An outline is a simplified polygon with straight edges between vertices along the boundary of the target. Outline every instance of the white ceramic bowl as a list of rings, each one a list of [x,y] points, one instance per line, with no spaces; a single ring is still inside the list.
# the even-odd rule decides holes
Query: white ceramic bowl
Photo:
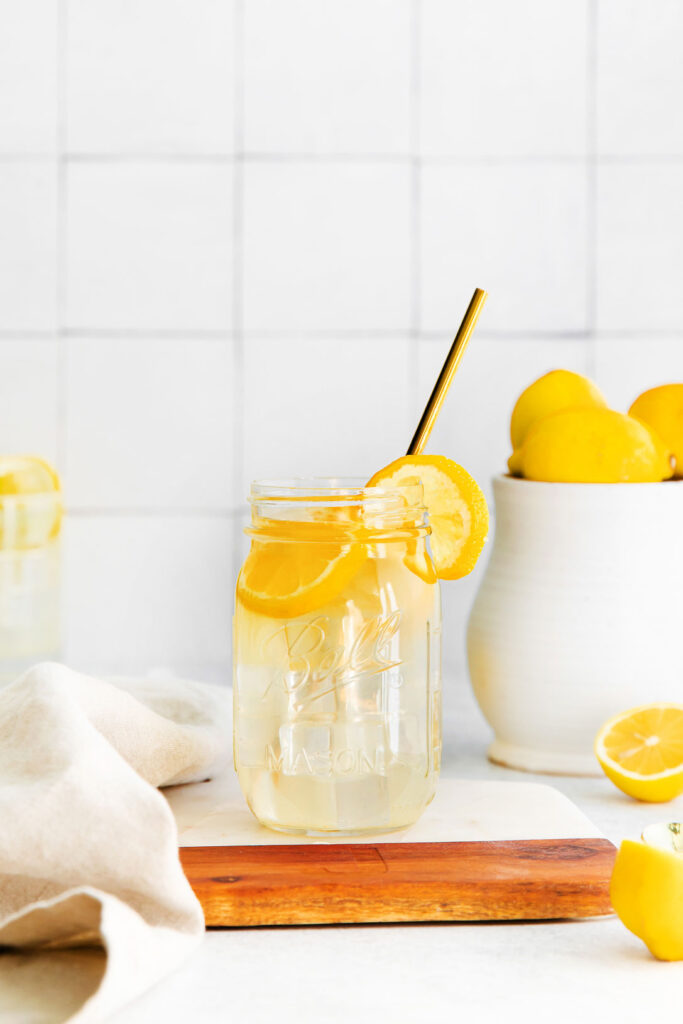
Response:
[[[496,737],[489,750],[491,760],[530,771],[575,774],[600,773],[592,751],[595,733],[608,717],[631,707],[658,700],[683,703],[683,481],[652,484],[571,484],[532,482],[499,475],[494,480],[496,527],[492,554],[471,613],[468,628],[468,661],[475,696]]]

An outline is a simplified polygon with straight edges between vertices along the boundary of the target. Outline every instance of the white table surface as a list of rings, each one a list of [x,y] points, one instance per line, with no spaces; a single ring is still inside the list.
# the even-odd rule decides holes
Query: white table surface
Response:
[[[238,1021],[242,1024],[350,1024],[365,1024],[386,1018],[391,1024],[407,1022],[534,1019],[624,1023],[678,1017],[683,993],[683,964],[659,963],[615,917],[574,922],[501,924],[497,923],[245,929],[207,932],[202,945],[185,966],[115,1017],[115,1024],[199,1024]],[[613,842],[637,837],[647,823],[677,819],[683,812],[683,798],[665,806],[639,804],[622,795],[604,778],[555,778],[518,773],[490,764],[484,755],[490,734],[475,705],[465,679],[449,680],[449,713],[444,732],[444,776],[552,783],[574,801]]]

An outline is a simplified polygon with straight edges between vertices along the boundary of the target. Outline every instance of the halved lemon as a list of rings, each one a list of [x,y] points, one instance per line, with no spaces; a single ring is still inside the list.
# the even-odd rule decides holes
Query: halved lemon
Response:
[[[437,576],[442,579],[455,579],[463,577],[472,571],[482,550],[487,536],[489,519],[486,501],[480,487],[469,473],[461,466],[444,456],[434,455],[416,455],[399,458],[375,474],[368,482],[368,486],[393,487],[408,483],[418,477],[423,486],[424,501],[428,511],[431,530],[431,544]]]
[[[595,741],[595,753],[604,772],[619,789],[638,800],[652,802],[665,802],[683,793],[683,706],[665,703],[657,703],[628,710],[610,719],[600,730]]]
[[[610,888],[610,899],[615,910],[624,925],[644,942],[655,957],[667,961],[683,960],[683,920],[680,910],[683,900],[683,858],[678,840],[681,829],[681,823],[650,825],[644,831],[640,842],[626,839],[621,844],[614,866]]]
[[[328,603],[343,589],[355,574],[365,558],[365,550],[361,543],[342,544],[319,541],[306,543],[284,540],[254,541],[237,581],[237,595],[244,605],[252,610],[274,618],[293,618],[307,613]]]

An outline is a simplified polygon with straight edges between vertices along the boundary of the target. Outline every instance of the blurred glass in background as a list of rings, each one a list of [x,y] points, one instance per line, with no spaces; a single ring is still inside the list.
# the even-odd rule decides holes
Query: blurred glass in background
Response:
[[[61,489],[57,474],[45,461],[33,456],[0,456],[0,687],[10,682],[37,661],[60,658],[60,531],[62,515]]]

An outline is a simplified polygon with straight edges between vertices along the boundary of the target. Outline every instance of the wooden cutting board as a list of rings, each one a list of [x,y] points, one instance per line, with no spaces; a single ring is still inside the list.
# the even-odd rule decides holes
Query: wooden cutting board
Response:
[[[608,886],[616,850],[566,797],[547,785],[442,779],[434,801],[417,824],[401,833],[338,843],[281,835],[259,827],[246,808],[233,775],[209,782],[165,791],[178,822],[183,868],[203,907],[207,926],[228,926],[577,918],[611,913]]]

